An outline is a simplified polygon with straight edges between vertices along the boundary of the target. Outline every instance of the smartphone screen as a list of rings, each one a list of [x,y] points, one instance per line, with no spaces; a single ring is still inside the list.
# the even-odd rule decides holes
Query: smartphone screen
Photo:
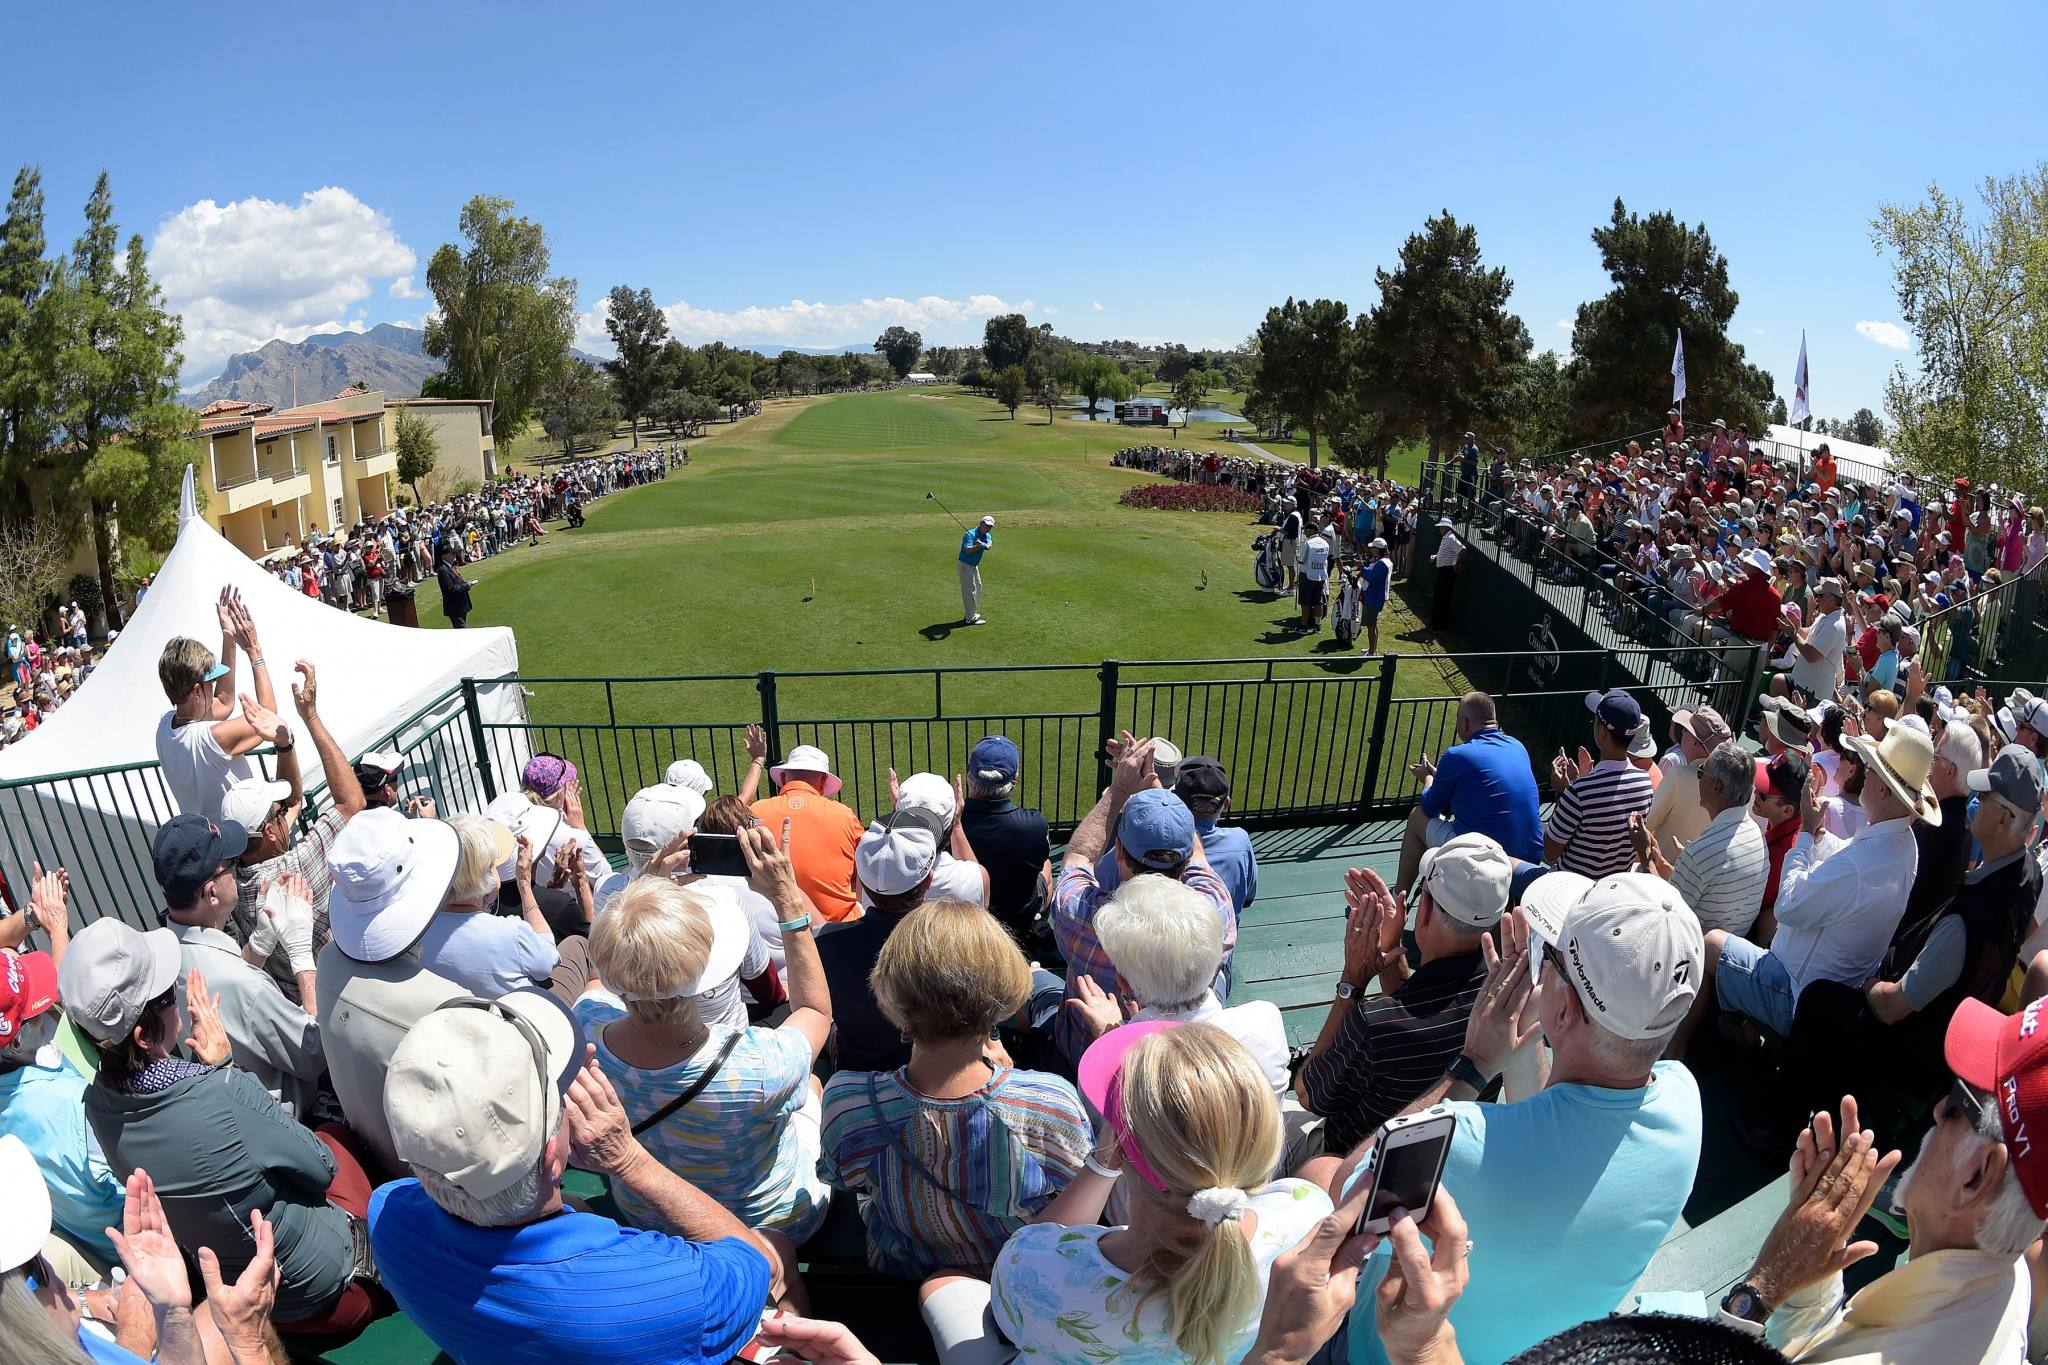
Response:
[[[1432,1202],[1444,1166],[1453,1129],[1448,1120],[1429,1125],[1431,1130],[1426,1137],[1394,1131],[1384,1132],[1374,1154],[1375,1190],[1360,1218],[1359,1229],[1383,1230],[1396,1207],[1405,1209],[1418,1219],[1425,1214]]]
[[[724,834],[692,834],[688,842],[691,872],[708,875],[748,876],[748,870],[737,836]]]

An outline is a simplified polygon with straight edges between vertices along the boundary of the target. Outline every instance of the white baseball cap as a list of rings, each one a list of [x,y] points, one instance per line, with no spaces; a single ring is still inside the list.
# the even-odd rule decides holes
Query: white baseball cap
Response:
[[[896,806],[897,810],[914,809],[926,810],[940,817],[942,822],[950,826],[955,816],[955,794],[952,784],[944,777],[934,773],[915,773],[899,782]]]
[[[790,750],[781,764],[771,767],[770,775],[778,788],[786,783],[788,773],[795,771],[819,772],[825,776],[820,793],[828,799],[834,797],[842,787],[841,779],[831,771],[830,758],[821,748],[811,745],[798,745]]]
[[[230,785],[221,802],[220,820],[233,822],[252,832],[259,830],[271,806],[288,798],[291,792],[290,783],[259,778],[250,778],[237,781]]]
[[[664,772],[664,781],[668,784],[684,788],[708,796],[714,789],[714,782],[699,762],[693,759],[680,759],[670,764]]]
[[[1650,874],[1621,872],[1586,886],[1586,878],[1553,871],[1528,885],[1521,904],[1540,963],[1542,943],[1553,946],[1565,960],[1568,977],[1588,1016],[1621,1037],[1640,1041],[1664,1035],[1679,1026],[1704,980],[1704,941],[1697,916],[1671,884]]]
[[[392,958],[416,941],[446,897],[459,861],[459,840],[453,828],[439,819],[409,819],[394,808],[366,809],[347,821],[328,849],[328,864],[333,883],[328,902],[331,936],[345,954],[360,961],[379,962]]]
[[[73,936],[58,966],[58,1000],[73,1026],[104,1045],[126,1038],[150,1002],[173,988],[182,976],[179,943],[168,927],[143,932],[114,917],[104,917],[90,923]]]
[[[984,515],[981,519],[981,524],[987,526],[993,527],[996,523],[996,518],[992,515]]]
[[[869,826],[857,845],[855,856],[858,881],[873,896],[894,896],[912,890],[932,874],[938,859],[937,840],[927,826],[917,822],[918,810],[897,812]]]
[[[1424,853],[1418,867],[1418,886],[1429,893],[1433,905],[1458,923],[1474,930],[1491,929],[1507,908],[1514,864],[1498,841],[1480,833],[1461,834]]]
[[[705,803],[699,792],[665,782],[639,790],[628,802],[621,815],[621,840],[636,866],[658,853],[683,830],[694,830],[705,809]]]
[[[47,1185],[31,1151],[17,1135],[0,1135],[0,1206],[6,1210],[0,1217],[0,1269],[12,1270],[23,1266],[41,1254],[52,1227],[52,1209]]]
[[[570,838],[562,812],[551,806],[537,804],[520,792],[506,792],[487,804],[484,815],[504,826],[516,837],[524,834],[532,848],[537,870],[544,859],[551,859],[555,851]],[[512,879],[516,871],[516,843],[514,856],[499,865],[500,882]]]
[[[514,1185],[533,1169],[560,1122],[564,1094],[582,1060],[582,1041],[575,1020],[553,996],[538,990],[519,990],[492,1002],[469,996],[446,1002],[420,1019],[396,1046],[386,1075],[384,1108],[396,1155],[415,1169],[425,1169],[477,1199],[486,1199]]]

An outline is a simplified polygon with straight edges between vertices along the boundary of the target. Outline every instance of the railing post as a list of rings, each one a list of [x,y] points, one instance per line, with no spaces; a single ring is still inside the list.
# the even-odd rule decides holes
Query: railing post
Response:
[[[1383,655],[1368,746],[1363,786],[1358,803],[1361,814],[1375,806],[1394,694],[1396,671],[1401,655],[1391,652]]]
[[[1097,775],[1094,791],[1098,793],[1110,784],[1112,774],[1109,756],[1109,743],[1117,737],[1117,707],[1119,690],[1120,664],[1115,660],[1105,660],[1100,671],[1099,711],[1098,716]]]
[[[779,732],[779,712],[776,674],[771,670],[761,670],[757,676],[757,688],[761,702],[760,722],[767,739],[771,766],[779,760],[784,751]],[[771,786],[775,785],[771,775]]]
[[[461,681],[464,708],[467,715],[471,740],[476,756],[475,764],[486,800],[491,802],[498,795],[494,769],[481,716],[476,679],[465,676]]]

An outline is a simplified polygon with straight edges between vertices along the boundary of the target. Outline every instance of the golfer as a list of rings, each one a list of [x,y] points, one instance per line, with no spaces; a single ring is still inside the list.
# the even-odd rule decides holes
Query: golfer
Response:
[[[963,625],[986,624],[978,609],[981,590],[980,562],[984,554],[992,547],[995,518],[991,515],[984,515],[977,526],[964,533],[958,559],[958,574],[963,607]]]

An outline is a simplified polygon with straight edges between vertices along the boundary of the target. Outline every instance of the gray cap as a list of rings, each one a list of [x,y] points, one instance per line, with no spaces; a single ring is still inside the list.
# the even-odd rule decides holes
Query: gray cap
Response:
[[[1508,904],[1514,864],[1500,844],[1485,834],[1461,834],[1424,853],[1418,868],[1419,886],[1430,894],[1433,905],[1467,929],[1488,930],[1498,923]]]
[[[1827,576],[1821,578],[1813,589],[1815,595],[1831,595],[1843,600],[1847,595],[1844,585],[1839,577],[1833,576]]]
[[[180,977],[181,956],[178,941],[169,928],[143,932],[117,919],[106,916],[87,925],[73,937],[59,965],[58,986],[61,1005],[74,1026],[101,1044],[114,1044],[127,1037],[151,1001],[173,988]]]
[[[1967,785],[1971,790],[1995,795],[2022,812],[2032,814],[2040,809],[2043,792],[2042,774],[2032,754],[2022,746],[2010,744],[2001,749],[1988,768],[1973,770],[1967,774]]]

